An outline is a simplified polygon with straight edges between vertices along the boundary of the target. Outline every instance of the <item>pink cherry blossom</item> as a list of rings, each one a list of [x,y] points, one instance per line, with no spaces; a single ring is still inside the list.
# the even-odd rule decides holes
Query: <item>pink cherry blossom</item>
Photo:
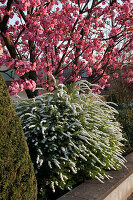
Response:
[[[92,0],[91,4],[85,0],[72,0],[68,1],[64,0],[28,0],[10,1],[11,5],[9,9],[7,6],[8,1],[2,0],[0,5],[1,23],[0,29],[1,33],[0,39],[3,49],[3,54],[0,58],[0,67],[4,64],[10,69],[15,71],[18,76],[18,80],[22,79],[24,89],[35,90],[36,84],[47,89],[52,90],[54,89],[53,80],[50,78],[52,73],[59,83],[68,83],[81,79],[81,71],[86,73],[93,84],[94,83],[99,84],[100,88],[95,90],[98,92],[106,86],[110,81],[109,76],[113,73],[113,77],[118,78],[118,74],[124,76],[125,81],[132,81],[132,71],[127,69],[123,71],[123,63],[127,62],[132,63],[133,57],[129,55],[133,46],[133,38],[132,34],[133,28],[132,12],[133,12],[132,4],[130,0],[114,1],[98,1]],[[9,90],[16,94],[18,90],[17,85],[18,84],[9,86]],[[9,20],[5,20],[8,14]]]
[[[128,83],[129,83],[133,82],[133,78],[127,78],[124,80]]]
[[[114,73],[113,76],[114,78],[118,78],[119,76],[119,74],[118,73]]]
[[[34,81],[31,79],[27,80],[27,78],[23,84],[24,85],[24,89],[29,90],[30,90],[34,91],[36,87],[36,85],[35,81]]]
[[[12,95],[15,95],[19,92],[23,91],[24,87],[23,85],[23,81],[21,79],[17,80],[19,81],[15,80],[11,83],[11,87],[10,85],[8,89],[10,91],[8,92]]]
[[[85,69],[87,75],[90,76],[92,75],[92,68],[88,67]]]

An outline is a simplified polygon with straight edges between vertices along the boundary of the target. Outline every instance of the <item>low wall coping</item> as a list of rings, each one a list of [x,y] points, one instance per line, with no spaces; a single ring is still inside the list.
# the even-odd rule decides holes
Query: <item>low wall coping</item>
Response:
[[[97,180],[88,180],[83,183],[77,187],[67,193],[58,199],[59,200],[103,200],[114,190],[119,186],[129,177],[133,175],[133,152],[126,156],[127,163],[125,164],[127,168],[123,167],[120,170],[116,171],[110,171],[109,173],[111,177],[114,177],[111,179],[106,179],[105,178],[104,183],[102,183]],[[133,192],[133,184],[132,186],[132,190],[130,193]],[[128,194],[126,195],[130,195],[129,193],[127,190]],[[125,200],[128,198],[124,199]],[[120,198],[119,200],[121,200]]]

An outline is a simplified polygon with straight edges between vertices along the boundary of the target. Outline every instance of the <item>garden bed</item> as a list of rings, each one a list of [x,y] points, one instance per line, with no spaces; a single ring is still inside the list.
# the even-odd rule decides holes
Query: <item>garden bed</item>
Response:
[[[100,182],[96,180],[92,180],[86,181],[82,184],[77,187],[63,196],[57,199],[60,200],[115,200],[127,200],[128,197],[132,194],[133,190],[133,153],[131,153],[127,156],[126,157],[127,162],[126,165],[127,169],[123,167],[120,171],[112,171],[111,170],[110,175],[114,178],[109,180],[107,179],[106,178],[104,183],[100,183]]]

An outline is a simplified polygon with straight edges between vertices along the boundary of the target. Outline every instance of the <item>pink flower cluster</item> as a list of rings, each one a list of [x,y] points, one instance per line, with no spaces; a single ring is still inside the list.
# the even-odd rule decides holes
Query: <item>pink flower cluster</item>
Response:
[[[24,81],[21,79],[17,80],[12,81],[11,86],[9,86],[8,90],[10,91],[8,92],[12,95],[16,95],[18,92],[22,92],[25,88],[25,90],[30,90],[34,91],[36,87],[36,85],[35,81],[31,80],[32,79],[28,80],[27,79]]]
[[[3,19],[4,15],[8,14],[10,19],[14,19],[16,23],[12,24],[8,23],[7,30],[0,38],[3,49],[3,55],[0,60],[0,66],[5,65],[16,72],[19,77],[24,76],[25,80],[21,81],[13,81],[9,89],[13,95],[22,89],[29,89],[34,90],[37,84],[40,86],[50,90],[54,89],[53,80],[50,78],[52,73],[59,83],[63,83],[81,80],[81,71],[85,72],[92,82],[99,85],[99,87],[94,89],[99,93],[101,88],[103,89],[107,86],[109,86],[109,77],[110,73],[114,72],[113,77],[118,79],[118,75],[117,71],[122,69],[122,63],[120,57],[123,57],[123,61],[127,59],[133,46],[133,24],[132,15],[133,9],[131,0],[121,1],[114,1],[111,6],[110,1],[102,0],[96,1],[92,0],[92,4],[85,0],[72,0],[68,1],[64,0],[27,0],[13,1],[11,10],[7,13],[6,7],[6,1],[2,0],[0,7],[1,19]],[[37,79],[36,83],[30,79],[26,78],[30,71],[36,71]],[[132,82],[131,70],[128,74],[124,74],[126,82]],[[12,43],[16,53],[15,59],[12,55],[10,49]],[[7,49],[7,46],[5,38],[10,38],[10,44]],[[124,50],[125,54],[121,54]]]
[[[36,69],[36,63],[33,63],[31,66],[31,63],[29,61],[17,60],[15,64],[16,72],[18,76],[22,76],[27,72],[31,71],[35,71]]]
[[[30,90],[34,91],[36,87],[36,85],[35,81],[31,80],[33,79],[28,80],[26,78],[24,83],[23,83],[25,91],[26,90]]]
[[[12,95],[15,95],[19,92],[23,91],[24,88],[22,80],[18,79],[20,80],[15,80],[11,83],[11,87],[10,85],[8,89],[10,91],[8,92]]]
[[[123,73],[122,74],[122,75],[125,79],[126,82],[129,83],[133,82],[133,70],[131,69],[128,70]]]

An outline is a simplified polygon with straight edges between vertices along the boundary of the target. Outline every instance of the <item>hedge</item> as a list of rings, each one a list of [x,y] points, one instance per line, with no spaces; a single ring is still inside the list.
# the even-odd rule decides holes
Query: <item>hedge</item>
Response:
[[[29,155],[29,151],[28,148],[20,121],[17,115],[8,92],[5,82],[1,75],[0,76],[0,199],[5,200],[36,200],[37,198],[37,185],[35,176],[31,160]]]

